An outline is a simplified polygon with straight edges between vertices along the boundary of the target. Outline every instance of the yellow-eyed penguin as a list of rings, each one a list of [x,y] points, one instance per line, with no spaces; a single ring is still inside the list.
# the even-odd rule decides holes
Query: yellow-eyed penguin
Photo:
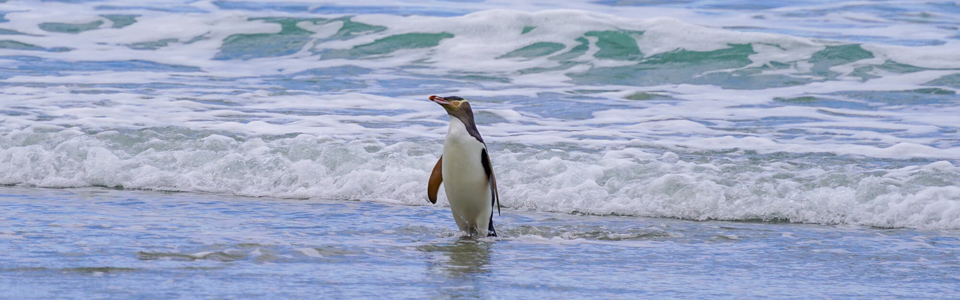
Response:
[[[434,167],[428,183],[428,197],[431,203],[436,203],[437,192],[441,183],[444,183],[444,187],[454,219],[460,230],[472,236],[497,236],[492,220],[494,204],[500,212],[499,199],[495,178],[485,144],[474,123],[474,116],[469,103],[461,97],[453,96],[448,97],[430,96],[430,100],[442,106],[451,117],[441,157]]]

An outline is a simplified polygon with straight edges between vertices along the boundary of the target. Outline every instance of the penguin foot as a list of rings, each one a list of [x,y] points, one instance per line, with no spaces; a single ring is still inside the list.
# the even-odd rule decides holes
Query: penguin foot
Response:
[[[488,224],[488,232],[487,236],[490,237],[497,237],[497,234],[493,224],[492,215],[493,217],[492,211],[491,214]]]

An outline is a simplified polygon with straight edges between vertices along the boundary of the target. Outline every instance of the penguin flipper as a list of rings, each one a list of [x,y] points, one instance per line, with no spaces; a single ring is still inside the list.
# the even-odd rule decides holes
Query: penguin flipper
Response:
[[[481,162],[483,166],[487,176],[490,183],[491,194],[493,198],[491,199],[492,201],[491,205],[496,204],[497,208],[498,215],[500,215],[500,209],[499,196],[495,176],[487,153],[485,147],[481,153]]]
[[[436,164],[430,176],[428,183],[428,198],[431,203],[435,204],[437,200],[437,193],[440,186],[443,180],[442,175],[442,154]]]
[[[495,198],[494,198],[497,205],[498,213],[499,216],[500,214],[500,205],[498,191],[495,176],[492,171],[491,174],[491,188],[493,192]],[[492,218],[492,213],[491,216]]]

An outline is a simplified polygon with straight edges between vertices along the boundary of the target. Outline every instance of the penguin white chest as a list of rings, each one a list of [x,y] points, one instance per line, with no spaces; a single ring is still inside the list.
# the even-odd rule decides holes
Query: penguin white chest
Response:
[[[456,222],[459,228],[464,231],[481,233],[486,232],[492,212],[492,198],[489,180],[481,160],[481,154],[485,147],[483,143],[470,135],[463,123],[456,118],[451,118],[450,126],[444,143],[442,167],[442,174],[444,182],[444,189]]]

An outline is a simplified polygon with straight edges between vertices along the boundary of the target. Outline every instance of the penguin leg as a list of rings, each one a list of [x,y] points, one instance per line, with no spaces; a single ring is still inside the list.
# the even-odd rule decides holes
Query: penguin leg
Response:
[[[488,232],[487,236],[490,237],[497,237],[497,234],[494,227],[492,219],[493,214],[491,212],[490,220],[488,224]]]

